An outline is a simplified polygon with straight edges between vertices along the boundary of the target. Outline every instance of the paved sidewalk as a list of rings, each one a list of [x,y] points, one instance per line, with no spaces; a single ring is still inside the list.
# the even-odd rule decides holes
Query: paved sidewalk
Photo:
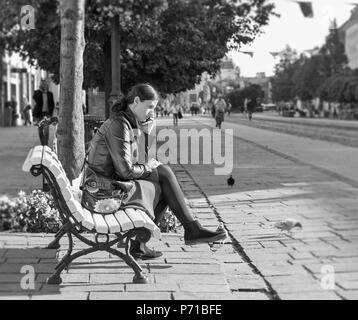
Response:
[[[33,265],[37,274],[35,292],[31,293],[31,299],[186,299],[190,300],[210,299],[358,299],[358,219],[356,215],[358,189],[337,175],[331,175],[302,160],[303,154],[284,154],[288,148],[278,151],[280,140],[270,139],[271,132],[260,134],[253,128],[225,123],[225,128],[235,127],[234,164],[233,174],[237,181],[233,189],[227,187],[226,177],[215,176],[213,165],[177,165],[173,167],[193,212],[199,218],[203,225],[214,229],[221,220],[229,232],[230,238],[225,244],[202,245],[193,247],[183,245],[181,229],[178,234],[163,234],[163,241],[153,241],[150,245],[164,252],[163,258],[142,265],[149,275],[152,283],[147,285],[131,285],[133,273],[124,263],[106,254],[97,253],[77,261],[65,276],[62,286],[47,286],[45,280],[66,248],[65,239],[61,251],[39,249],[35,247],[44,247],[52,237],[48,235],[31,235],[0,233],[0,299],[28,299],[29,295],[21,290],[20,285],[22,265]],[[6,153],[10,161],[2,161],[5,179],[4,183],[12,190],[17,190],[19,181],[6,174],[22,163],[28,149],[17,140],[12,151]],[[304,229],[290,235],[281,233],[273,227],[273,222],[287,218],[298,218],[303,225]],[[179,128],[203,128],[212,123],[207,119],[187,116]],[[335,290],[323,289],[321,279],[334,269]],[[171,120],[159,120],[159,125],[170,127]],[[0,130],[0,143],[4,146],[11,143],[2,141],[3,134]],[[23,142],[32,145],[28,134]],[[31,187],[28,179],[21,187]],[[346,149],[341,149],[342,156],[347,157]],[[20,128],[17,137],[24,135]],[[13,159],[10,152],[16,155]],[[303,147],[301,153],[306,153]],[[275,140],[277,145],[271,144]]]
[[[234,128],[235,139],[234,152],[234,176],[238,181],[233,189],[228,189],[225,177],[220,178],[215,176],[212,166],[185,166],[197,184],[206,194],[215,211],[230,232],[231,238],[243,256],[247,257],[251,265],[271,289],[272,293],[282,299],[358,299],[358,294],[358,218],[356,214],[358,205],[358,188],[354,183],[356,179],[354,168],[355,158],[351,156],[357,149],[330,144],[326,151],[340,149],[340,161],[334,156],[326,157],[324,142],[314,141],[321,152],[321,162],[318,153],[312,155],[314,149],[307,145],[307,139],[226,123],[223,128]],[[291,235],[281,233],[273,227],[274,222],[289,218],[296,218],[304,225],[303,230],[295,232]],[[335,290],[324,290],[320,284],[327,271],[334,271]],[[353,186],[341,173],[340,163],[352,171]],[[229,281],[232,289],[242,289],[242,281]],[[198,118],[196,128],[213,122]],[[331,172],[322,171],[329,162]],[[314,166],[307,160],[317,161]],[[238,274],[242,274],[239,264]]]

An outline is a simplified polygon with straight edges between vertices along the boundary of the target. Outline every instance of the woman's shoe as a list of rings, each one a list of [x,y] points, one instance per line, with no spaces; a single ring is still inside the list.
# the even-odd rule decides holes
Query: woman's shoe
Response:
[[[149,260],[158,258],[162,256],[164,254],[161,252],[150,249],[144,245],[144,250],[141,249],[140,242],[137,240],[131,240],[131,244],[130,255],[135,258],[143,260]]]
[[[216,231],[211,231],[201,226],[200,222],[196,220],[195,221],[185,224],[184,227],[185,231],[184,236],[184,240],[186,245],[193,245],[201,243],[210,243],[224,240],[227,238],[227,234],[225,230],[226,229],[219,229]]]

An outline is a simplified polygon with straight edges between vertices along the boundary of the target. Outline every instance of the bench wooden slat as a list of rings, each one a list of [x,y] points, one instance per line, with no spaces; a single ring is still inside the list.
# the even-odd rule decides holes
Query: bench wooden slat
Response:
[[[74,196],[71,189],[66,185],[66,187],[65,188],[61,188],[61,192],[64,198],[64,199],[66,202],[73,198],[74,198]]]
[[[125,208],[125,212],[130,219],[132,221],[135,228],[140,228],[144,227],[145,223],[144,219],[143,219],[142,215],[139,214],[135,209],[131,208],[127,208],[126,210]]]
[[[63,172],[62,171],[56,163],[52,163],[52,165],[48,168],[54,176],[56,179],[57,181],[57,177],[61,176],[62,174],[63,176]]]
[[[145,224],[144,227],[151,231],[153,231],[156,227],[156,226],[149,216],[144,212],[144,211],[136,209],[137,213],[141,215]]]
[[[110,233],[114,234],[116,233],[120,233],[122,231],[119,223],[115,217],[114,215],[105,215],[104,217],[106,222],[108,225]]]
[[[94,229],[95,228],[95,224],[93,220],[92,215],[89,211],[84,208],[83,209],[84,220],[81,222],[84,227],[90,230]]]
[[[32,148],[29,152],[26,158],[22,167],[22,170],[25,172],[29,172],[32,166],[31,159],[33,151],[34,153],[34,148]]]
[[[52,156],[52,155],[47,152],[44,152],[42,160],[42,165],[47,166],[45,167],[50,168],[52,164],[56,163]]]
[[[68,180],[62,175],[60,176],[58,176],[56,180],[61,190],[67,187],[68,187]]]
[[[143,217],[143,218],[145,221],[145,225],[144,227],[151,231],[153,237],[159,239],[161,239],[161,233],[159,228],[158,227],[145,212],[141,210],[137,210]]]
[[[32,166],[41,164],[42,156],[42,149],[37,148],[35,147],[30,159]]]
[[[152,231],[152,236],[157,239],[161,239],[161,233],[159,228],[157,228]]]
[[[123,232],[128,231],[134,228],[134,226],[132,222],[123,210],[121,210],[116,213],[115,212],[115,217],[119,223],[121,227]]]
[[[67,205],[71,213],[75,218],[78,222],[82,222],[84,219],[83,209],[79,202],[75,200],[73,196],[72,197],[72,198],[67,201],[66,202]]]
[[[108,232],[108,226],[105,221],[105,220],[102,215],[97,214],[93,214],[93,218],[95,225],[96,231],[99,233],[103,234],[107,234]]]

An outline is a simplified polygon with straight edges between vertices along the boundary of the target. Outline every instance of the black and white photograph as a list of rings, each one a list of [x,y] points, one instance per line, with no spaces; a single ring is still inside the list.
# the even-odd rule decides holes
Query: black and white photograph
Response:
[[[198,317],[202,319],[213,317],[228,319],[228,305],[236,301],[303,300],[358,300],[358,0],[0,0],[0,300],[122,301],[131,318],[155,316],[159,319]]]

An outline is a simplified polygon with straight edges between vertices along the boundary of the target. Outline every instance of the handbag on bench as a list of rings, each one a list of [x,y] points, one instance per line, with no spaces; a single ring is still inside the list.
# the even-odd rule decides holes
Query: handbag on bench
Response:
[[[127,197],[134,185],[133,181],[128,181],[128,182],[113,180],[109,178],[99,177],[92,169],[88,167],[87,158],[88,153],[87,153],[83,168],[83,174],[80,188],[82,191],[81,205],[86,209],[93,213],[105,215],[108,214],[114,214],[119,210],[123,202]]]

